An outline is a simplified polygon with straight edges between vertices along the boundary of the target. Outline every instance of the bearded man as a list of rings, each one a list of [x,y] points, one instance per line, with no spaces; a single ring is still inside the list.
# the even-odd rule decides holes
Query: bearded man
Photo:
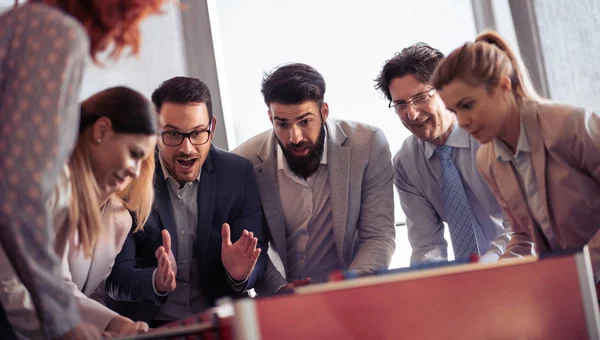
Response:
[[[262,92],[273,128],[254,137],[239,146],[234,152],[247,158],[253,163],[270,236],[269,260],[265,278],[257,288],[259,294],[280,292],[313,282],[326,282],[331,271],[352,269],[361,274],[371,273],[378,269],[388,267],[395,248],[393,185],[394,176],[389,146],[382,130],[360,123],[329,118],[329,105],[324,101],[325,81],[321,74],[309,65],[296,63],[280,66],[265,76],[262,82]]]

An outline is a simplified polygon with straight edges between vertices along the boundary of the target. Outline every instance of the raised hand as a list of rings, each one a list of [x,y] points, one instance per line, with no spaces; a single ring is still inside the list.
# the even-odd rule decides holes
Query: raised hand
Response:
[[[177,268],[175,259],[171,249],[171,240],[169,232],[164,228],[162,231],[163,244],[156,249],[155,255],[158,261],[158,267],[155,276],[155,286],[157,291],[162,294],[172,292],[176,287],[176,280]]]
[[[222,263],[229,274],[235,281],[242,281],[248,278],[252,271],[260,254],[261,249],[257,247],[258,239],[250,232],[244,230],[240,239],[233,244],[232,244],[230,236],[231,236],[230,226],[226,223],[222,227],[222,247],[221,251]]]

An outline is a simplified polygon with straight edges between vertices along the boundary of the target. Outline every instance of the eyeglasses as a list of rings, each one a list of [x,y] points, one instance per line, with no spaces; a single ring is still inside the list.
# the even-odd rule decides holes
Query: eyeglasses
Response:
[[[168,146],[178,146],[182,144],[185,138],[188,138],[192,145],[201,145],[205,144],[209,141],[211,132],[211,125],[208,130],[198,130],[192,131],[188,133],[183,133],[176,131],[171,131],[161,132],[161,135],[163,143]]]
[[[415,107],[427,104],[433,95],[436,91],[436,89],[433,89],[428,92],[417,95],[411,99],[407,101],[403,101],[395,102],[390,101],[388,105],[389,108],[394,108],[397,114],[401,113],[406,110],[411,103]]]

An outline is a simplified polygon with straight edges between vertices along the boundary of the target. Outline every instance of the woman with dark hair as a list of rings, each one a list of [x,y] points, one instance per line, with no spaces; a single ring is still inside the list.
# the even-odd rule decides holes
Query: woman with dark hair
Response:
[[[80,131],[75,149],[47,205],[52,214],[56,229],[56,252],[62,256],[62,273],[78,302],[82,319],[107,332],[121,334],[147,330],[146,323],[135,323],[129,319],[121,316],[89,297],[110,273],[111,268],[133,224],[129,211],[135,212],[138,222],[134,229],[139,230],[148,217],[153,199],[152,181],[154,170],[153,153],[158,132],[157,115],[151,103],[139,93],[124,87],[115,87],[94,95],[82,103]],[[19,338],[36,339],[43,337],[26,288],[21,284],[5,256],[0,256],[0,298],[15,332]]]
[[[50,338],[99,338],[99,333],[91,326],[80,321],[76,300],[60,279],[60,259],[54,251],[54,228],[52,219],[45,205],[74,146],[79,119],[78,98],[81,78],[88,52],[94,60],[100,52],[111,46],[109,56],[115,58],[128,47],[135,55],[140,47],[139,22],[149,15],[159,13],[161,6],[167,0],[34,0],[19,6],[0,15],[0,155],[0,242],[18,275],[29,291],[46,336]],[[0,327],[0,336],[4,336],[5,327]]]
[[[533,253],[554,252],[588,247],[595,281],[600,280],[600,182],[600,116],[590,109],[556,103],[540,97],[531,84],[527,71],[503,38],[493,31],[479,34],[475,42],[469,42],[452,52],[438,66],[433,76],[433,84],[449,109],[456,112],[460,126],[482,143],[477,155],[477,166],[509,219],[513,233],[505,256],[519,256]]]

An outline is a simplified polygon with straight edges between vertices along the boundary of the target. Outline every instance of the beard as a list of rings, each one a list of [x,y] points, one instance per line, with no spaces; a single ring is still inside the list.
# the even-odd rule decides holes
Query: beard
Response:
[[[323,121],[319,134],[316,145],[310,141],[301,141],[299,144],[289,143],[285,147],[278,137],[277,141],[281,148],[286,159],[286,161],[291,171],[297,176],[306,179],[315,173],[316,173],[319,168],[324,151],[325,131],[325,125]],[[294,156],[289,150],[293,148],[301,148],[305,146],[309,150],[307,154],[303,156]]]

